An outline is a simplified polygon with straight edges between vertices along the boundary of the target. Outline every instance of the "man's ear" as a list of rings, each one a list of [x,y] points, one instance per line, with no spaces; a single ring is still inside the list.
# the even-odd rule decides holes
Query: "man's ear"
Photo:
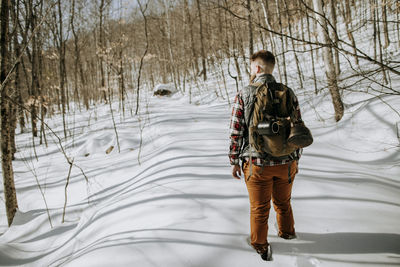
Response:
[[[260,73],[261,72],[261,68],[258,64],[256,67],[257,68],[257,72],[255,73]]]

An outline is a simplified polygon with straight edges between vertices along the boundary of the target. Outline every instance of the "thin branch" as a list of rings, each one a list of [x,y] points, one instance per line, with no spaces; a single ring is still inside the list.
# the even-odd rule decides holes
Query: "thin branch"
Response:
[[[87,183],[89,182],[87,177],[82,168],[77,165],[70,160],[62,144],[62,140],[47,123],[43,120],[37,115],[35,115],[36,119],[37,119],[43,123],[47,128],[49,130],[50,130],[53,135],[57,138],[59,145],[59,149],[62,153],[69,164],[72,164],[80,170],[82,174],[85,178]],[[6,99],[16,105],[23,109],[32,115],[31,111],[23,105],[17,102],[13,99],[8,96],[7,95]]]
[[[27,161],[24,158],[22,159],[27,168],[28,168],[35,178],[37,185],[41,194],[46,208],[46,213],[47,211],[48,218],[51,228],[53,228],[53,227],[50,214],[49,211],[48,205],[45,196],[44,191],[43,191],[37,176],[37,174],[34,167],[32,169],[29,165]]]
[[[64,223],[65,213],[67,202],[67,189],[69,182],[71,171],[73,164],[74,159],[72,159],[69,169],[67,177],[67,179],[65,187],[65,199],[62,218],[62,223]]]
[[[364,52],[358,48],[355,50],[361,54],[356,54],[338,46],[333,43],[329,44],[302,39],[291,36],[284,33],[277,32],[265,27],[258,22],[253,20],[254,25],[268,32],[275,34],[275,35],[282,36],[295,41],[307,44],[333,48],[346,54],[366,60],[382,67],[400,76],[400,71],[397,70],[381,62],[374,59],[369,56]],[[228,8],[218,4],[218,8],[219,7],[225,10],[233,16],[240,20],[247,21],[247,18],[239,15],[234,12]],[[342,43],[352,48],[352,45],[341,39],[338,39],[339,43]]]

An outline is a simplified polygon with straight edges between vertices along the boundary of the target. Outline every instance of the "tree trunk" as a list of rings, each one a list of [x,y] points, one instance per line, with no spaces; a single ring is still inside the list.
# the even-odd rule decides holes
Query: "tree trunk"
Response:
[[[208,80],[207,79],[206,59],[205,52],[204,41],[203,30],[202,15],[200,3],[200,0],[196,0],[199,17],[199,27],[200,37],[202,60],[202,68],[203,68],[202,72],[204,81]]]
[[[278,0],[275,0],[277,13],[278,13],[279,31],[282,35],[283,31],[281,14],[280,5]],[[287,74],[287,69],[286,64],[285,55],[286,54],[282,53],[283,72],[284,79],[284,83],[286,84],[288,83]],[[285,46],[283,37],[281,34],[280,38],[281,42],[281,51],[285,51]]]
[[[334,63],[333,62],[333,56],[332,51],[330,46],[323,46],[323,55],[326,74],[328,82],[328,87],[330,91],[335,112],[335,119],[338,123],[343,116],[344,108],[339,91]],[[326,44],[331,44],[331,39],[329,38],[327,24],[326,20],[321,16],[315,13],[316,20],[318,20],[320,26],[319,33],[321,40]],[[323,7],[322,9],[323,4],[323,0],[313,0],[314,7],[315,11],[322,15],[324,14]]]
[[[123,116],[125,117],[125,84],[124,71],[123,60],[122,41],[120,45],[121,45],[119,53],[119,73],[118,77],[120,93],[120,99],[122,107]]]
[[[199,68],[198,64],[197,55],[195,47],[194,37],[193,28],[193,21],[191,17],[189,9],[188,0],[184,0],[184,7],[186,15],[187,25],[189,25],[190,43],[191,51],[192,55],[192,59],[193,65],[195,69],[195,73],[199,73]]]
[[[74,93],[75,103],[76,101],[79,106],[79,110],[80,108],[80,103],[78,85],[78,77],[79,68],[81,67],[79,45],[79,40],[75,30],[74,20],[75,16],[75,0],[72,0],[71,14],[70,21],[71,30],[73,35],[74,43],[75,60],[74,69]],[[81,80],[82,88],[83,86],[82,82]]]
[[[400,3],[397,3],[395,7],[396,19],[398,21],[400,21]],[[396,26],[397,30],[398,46],[400,50],[400,23],[397,23]]]
[[[148,0],[146,3],[144,7],[143,8],[141,4],[138,0],[139,8],[140,6],[140,11],[143,17],[144,21],[144,28],[146,44],[145,50],[141,58],[140,63],[137,81],[137,99],[135,115],[137,115],[139,110],[139,101],[140,83],[141,75],[143,64],[144,58],[146,55],[148,51],[149,46],[148,33],[147,17],[146,17],[145,13],[147,9],[148,5]]]
[[[344,5],[342,9],[343,9],[343,15],[345,19],[345,25],[348,37],[352,44],[354,53],[355,54],[354,58],[357,65],[359,65],[359,61],[357,56],[357,52],[355,40],[352,31],[352,24],[351,11],[349,1],[345,1],[345,4],[343,4],[343,1],[340,1],[341,5]]]
[[[336,0],[331,0],[330,3],[331,10],[332,24],[334,28],[333,30],[337,33],[333,33],[335,46],[337,46],[339,42],[338,35],[337,21],[336,10],[337,5]],[[339,53],[338,49],[334,49],[335,63],[334,61],[336,73],[337,77],[340,73],[340,68]]]
[[[375,25],[377,25],[376,29],[377,31],[376,33],[378,41],[379,49],[379,59],[383,64],[383,49],[381,37],[380,26],[380,22],[379,22]],[[388,80],[386,74],[385,69],[382,65],[382,69],[383,79],[384,84],[387,84],[388,82]],[[374,0],[376,8],[375,10],[376,12],[376,16],[378,19],[379,21],[379,15],[378,11],[379,11],[378,7],[378,3]]]
[[[261,44],[261,49],[265,49],[263,48],[267,46],[266,45],[264,34],[265,34],[262,28],[260,27],[258,28]],[[257,12],[257,15],[258,21],[261,25],[262,24],[262,20],[263,20],[261,16],[262,16],[262,13],[261,12]],[[261,50],[258,47],[257,45],[257,50]]]
[[[29,0],[30,15],[29,17],[31,26],[32,36],[33,34],[32,41],[32,47],[31,62],[32,66],[31,75],[32,76],[31,83],[32,83],[31,88],[30,96],[31,96],[34,102],[30,104],[32,135],[34,136],[31,138],[37,137],[37,104],[38,98],[39,80],[38,73],[39,69],[38,44],[38,40],[37,35],[33,32],[36,27],[37,19],[37,14],[36,9],[33,8],[33,3]]]
[[[8,222],[8,226],[11,226],[15,214],[18,207],[15,187],[12,162],[12,153],[10,143],[11,122],[10,121],[10,110],[8,102],[9,92],[9,86],[7,82],[3,86],[3,84],[10,69],[10,54],[8,49],[9,41],[9,20],[10,0],[1,0],[1,22],[0,51],[1,58],[0,81],[2,86],[0,104],[0,108],[1,112],[0,117],[1,130],[0,139],[1,147],[2,169],[4,188],[6,210]]]
[[[303,84],[303,78],[304,80],[302,73],[296,51],[295,44],[293,39],[291,39],[291,42],[294,56],[296,64],[297,72],[298,72],[299,82],[300,88],[304,89]],[[293,36],[292,31],[291,20],[291,16],[289,12],[289,8],[287,0],[284,0],[284,3],[286,11],[288,22],[289,35],[292,36]]]
[[[15,80],[16,100],[18,104],[17,107],[17,112],[20,128],[21,133],[25,132],[24,131],[25,125],[24,111],[22,107],[24,103],[22,97],[22,91],[21,82],[22,84],[20,73],[21,71],[20,64],[19,60],[16,64],[15,69]],[[18,27],[15,27],[14,32],[13,39],[14,45],[15,59],[19,58],[21,54],[21,46],[18,40]],[[12,0],[12,13],[11,13],[13,17],[14,25],[17,25],[17,23],[19,15],[19,10],[16,5],[15,0]]]
[[[251,4],[251,0],[247,0],[246,9],[247,7],[248,15],[248,21],[249,45],[249,60],[254,52],[253,41],[253,36],[252,19],[252,13]]]
[[[313,76],[314,84],[314,88],[316,96],[318,93],[317,80],[315,70],[314,54],[313,47],[311,44],[309,45],[311,58]],[[311,27],[309,20],[310,19],[309,16],[308,12],[306,10],[306,18],[308,38],[311,42],[312,41],[311,34],[312,31],[310,27]]]
[[[101,0],[101,2],[99,8],[99,14],[100,12],[99,21],[99,31],[100,31],[99,35],[100,48],[101,52],[100,59],[100,66],[101,80],[101,84],[102,90],[105,90],[105,81],[104,72],[103,59],[105,51],[104,38],[104,34],[103,25],[104,13],[103,15],[105,5],[104,0]]]
[[[270,18],[267,11],[268,9],[268,0],[262,0],[261,3],[264,15],[266,25],[268,29],[272,29],[270,21]],[[273,54],[277,55],[276,54],[276,46],[275,39],[270,31],[268,34],[270,41]],[[276,63],[280,80],[282,80],[282,75],[280,66],[279,61],[279,57],[276,56]]]
[[[169,59],[170,63],[169,65],[171,69],[170,71],[175,88],[178,88],[179,84],[178,82],[177,84],[176,71],[176,67],[174,57],[175,59],[172,48],[172,43],[171,30],[172,32],[171,25],[169,11],[169,5],[168,3],[169,1],[164,0],[164,3],[166,11],[166,21],[167,33],[168,45]]]
[[[385,39],[385,44],[383,48],[385,48],[385,49],[389,46],[390,42],[389,35],[387,19],[387,0],[383,0],[382,3],[382,9],[383,27],[383,31]]]
[[[58,4],[59,26],[59,71],[60,79],[61,101],[62,113],[63,123],[64,137],[67,138],[66,123],[65,114],[66,116],[66,98],[65,81],[66,73],[65,75],[66,70],[65,59],[65,41],[63,35],[62,10],[61,12],[61,0],[58,0]]]

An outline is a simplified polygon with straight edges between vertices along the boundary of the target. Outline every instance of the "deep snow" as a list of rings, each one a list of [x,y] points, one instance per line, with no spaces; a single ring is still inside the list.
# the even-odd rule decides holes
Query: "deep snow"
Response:
[[[111,145],[116,145],[115,134],[109,116],[108,106],[97,107],[97,121],[92,118],[89,126],[88,118],[93,116],[94,110],[76,115],[74,147],[71,140],[66,146],[68,152],[89,178],[88,185],[77,167],[72,169],[65,223],[61,224],[64,190],[68,167],[65,160],[54,144],[46,148],[37,148],[39,162],[33,158],[23,164],[22,158],[30,149],[21,149],[15,162],[16,189],[20,208],[10,229],[6,228],[4,205],[1,209],[0,265],[59,266],[223,266],[260,266],[266,264],[244,241],[249,233],[249,205],[244,181],[231,178],[228,157],[230,107],[223,101],[202,100],[207,104],[190,105],[187,98],[176,94],[171,97],[149,97],[148,114],[142,113],[143,143],[139,165],[137,159],[140,134],[138,121],[128,116],[124,121],[117,117],[121,152],[115,148],[109,155],[104,152]],[[321,95],[313,100],[318,110],[302,104],[303,117],[313,132],[315,143],[306,149],[300,161],[300,170],[295,179],[292,199],[298,240],[287,241],[276,237],[275,212],[271,212],[269,238],[274,250],[274,260],[269,266],[319,266],[396,265],[400,263],[400,239],[398,222],[400,218],[399,195],[400,154],[393,122],[399,119],[389,107],[376,98],[358,103],[353,93],[346,98],[354,100],[339,125],[328,119],[322,124],[314,113],[329,107],[329,97]],[[27,170],[26,163],[35,170],[45,194],[54,227],[50,228],[44,204],[33,175]],[[18,137],[20,147],[28,146],[31,141],[28,133]],[[400,106],[398,96],[387,96],[384,100],[394,106]],[[301,104],[306,100],[299,96]]]

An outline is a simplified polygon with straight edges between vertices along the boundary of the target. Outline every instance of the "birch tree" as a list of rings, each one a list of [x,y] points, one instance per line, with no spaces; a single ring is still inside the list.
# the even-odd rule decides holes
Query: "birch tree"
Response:
[[[339,91],[337,80],[336,72],[333,60],[333,56],[331,46],[327,45],[322,48],[326,77],[327,75],[328,86],[332,99],[333,104],[335,112],[335,120],[340,121],[343,116],[344,108],[342,100]],[[319,24],[320,25],[319,30],[320,39],[324,41],[325,44],[332,44],[332,41],[329,37],[329,33],[323,10],[323,0],[313,0],[314,7],[315,11],[315,17]]]

